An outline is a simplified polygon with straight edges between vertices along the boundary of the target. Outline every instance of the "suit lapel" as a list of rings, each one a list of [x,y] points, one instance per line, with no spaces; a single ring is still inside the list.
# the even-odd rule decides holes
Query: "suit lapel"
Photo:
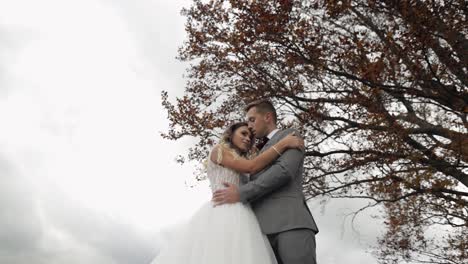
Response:
[[[281,137],[282,133],[283,135],[283,130],[278,130],[274,135],[263,147],[260,151],[261,154],[273,145],[278,142]],[[251,175],[250,176],[250,180],[253,180],[257,178],[260,173],[262,173],[265,168],[263,170],[255,174]]]
[[[277,143],[280,137],[280,134],[282,134],[283,130],[278,130],[273,136],[270,140],[268,140],[267,144],[264,145],[261,151],[261,153],[265,151],[270,147],[276,143]]]

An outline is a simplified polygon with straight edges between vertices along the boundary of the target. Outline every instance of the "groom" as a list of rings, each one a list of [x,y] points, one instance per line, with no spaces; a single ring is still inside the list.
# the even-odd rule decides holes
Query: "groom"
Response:
[[[302,189],[304,153],[297,149],[290,149],[285,152],[275,161],[259,173],[250,176],[250,180],[238,186],[226,183],[226,189],[216,191],[213,195],[213,200],[217,205],[221,204],[241,202],[250,204],[258,219],[262,232],[266,234],[272,246],[279,264],[316,264],[316,245],[315,234],[319,232],[316,224],[306,204]],[[292,132],[299,136],[298,132],[292,129],[280,130],[276,128],[277,117],[275,107],[267,100],[261,100],[250,103],[245,109],[248,125],[259,139],[264,138],[267,142],[259,152],[264,151]]]

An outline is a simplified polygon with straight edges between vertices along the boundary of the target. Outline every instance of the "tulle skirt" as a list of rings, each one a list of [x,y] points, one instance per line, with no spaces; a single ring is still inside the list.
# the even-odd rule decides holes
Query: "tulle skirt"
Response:
[[[229,204],[214,207],[211,201],[204,204],[192,217],[189,221],[176,231],[171,240],[166,243],[150,264],[277,264],[275,257],[267,238],[261,231],[255,215],[250,207],[241,203]]]

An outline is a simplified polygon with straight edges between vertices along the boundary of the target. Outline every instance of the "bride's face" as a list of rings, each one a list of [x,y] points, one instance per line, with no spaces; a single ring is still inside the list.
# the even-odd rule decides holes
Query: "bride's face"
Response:
[[[237,128],[232,137],[232,144],[243,152],[248,152],[251,146],[251,132],[247,126],[242,126],[242,127]]]

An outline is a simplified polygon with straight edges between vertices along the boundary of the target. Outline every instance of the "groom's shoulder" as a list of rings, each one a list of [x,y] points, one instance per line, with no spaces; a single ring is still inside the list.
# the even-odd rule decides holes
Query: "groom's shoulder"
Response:
[[[298,136],[299,136],[303,137],[302,136],[298,130],[294,128],[288,128],[281,130],[281,137],[287,136],[288,134],[293,133]]]
[[[284,131],[282,132],[298,132],[298,130],[294,128],[286,128],[282,130]]]

